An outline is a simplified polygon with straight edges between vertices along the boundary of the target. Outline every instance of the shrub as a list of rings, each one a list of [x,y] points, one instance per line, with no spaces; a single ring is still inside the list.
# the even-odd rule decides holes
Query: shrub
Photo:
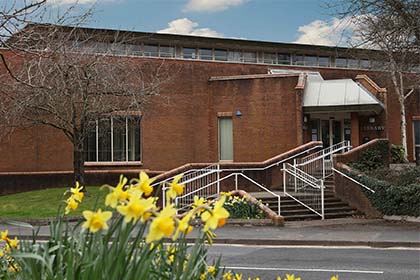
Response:
[[[242,219],[261,219],[265,217],[264,212],[260,209],[258,205],[250,202],[246,197],[232,196],[228,194],[224,206],[229,212],[231,218]]]
[[[363,189],[366,195],[372,203],[373,206],[385,215],[405,215],[418,217],[420,214],[420,184],[395,185],[387,181],[381,180],[365,175],[361,175],[349,174],[363,184],[374,190],[376,193],[372,193],[364,189]]]
[[[361,171],[368,171],[375,170],[379,168],[384,168],[386,159],[389,153],[389,149],[388,142],[383,142],[378,142],[374,147],[370,148],[363,152],[358,160],[349,164],[352,167]]]
[[[391,145],[391,151],[390,149],[391,155],[391,162],[394,163],[404,163],[406,162],[405,155],[405,150],[403,146],[401,145]]]

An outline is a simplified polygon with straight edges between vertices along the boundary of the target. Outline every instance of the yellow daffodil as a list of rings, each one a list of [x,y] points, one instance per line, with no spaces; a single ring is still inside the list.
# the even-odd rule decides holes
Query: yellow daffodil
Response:
[[[232,280],[232,274],[229,270],[229,272],[226,272],[222,277],[222,279],[228,280]]]
[[[146,198],[148,199],[141,198],[138,196],[132,196],[130,200],[127,204],[118,206],[117,211],[121,214],[125,216],[124,222],[129,223],[132,219],[134,224],[139,218],[143,221],[150,217],[151,213],[147,213],[146,211],[151,210],[156,207],[155,206],[155,199],[154,197]]]
[[[4,230],[6,231],[1,232],[1,240],[6,242],[9,241],[8,234],[8,230]]]
[[[174,242],[178,237],[179,233],[181,232],[185,234],[189,234],[192,230],[193,228],[189,223],[194,213],[192,212],[190,212],[180,220],[176,231],[173,237]]]
[[[66,203],[67,205],[65,209],[65,213],[66,215],[70,213],[70,209],[71,210],[75,211],[78,207],[78,203],[74,197],[72,196],[66,200]]]
[[[183,184],[178,184],[179,180],[182,178],[183,174],[178,174],[180,175],[175,176],[172,182],[172,183],[169,184],[169,188],[166,195],[167,195],[167,200],[170,201],[170,199],[174,199],[177,195],[181,195],[183,192],[185,185]]]
[[[129,200],[130,196],[129,192],[125,191],[124,188],[127,182],[127,178],[121,175],[119,181],[119,182],[115,188],[110,187],[111,190],[109,194],[106,196],[105,203],[106,206],[111,206],[112,208],[116,208],[119,202],[123,202]]]
[[[14,273],[19,271],[20,270],[19,266],[15,263],[12,264],[11,263],[8,267],[8,270],[10,273]]]
[[[153,220],[150,226],[149,232],[146,238],[146,243],[150,243],[154,241],[162,239],[164,237],[170,237],[173,232],[175,228],[175,224],[174,217],[176,214],[176,210],[172,204],[163,209]]]
[[[214,266],[209,266],[207,270],[208,273],[214,275],[215,275],[215,273],[216,271]]]
[[[222,196],[214,205],[214,207],[212,211],[208,211],[204,212],[201,216],[202,220],[206,223],[204,227],[204,231],[208,231],[209,229],[213,229],[213,230],[224,225],[226,221],[226,220],[229,216],[229,213],[223,206],[226,199],[226,196]]]
[[[287,280],[301,280],[300,276],[299,278],[295,278],[294,274],[291,275],[287,274],[286,275]]]
[[[80,186],[78,181],[76,184],[75,188],[70,188],[70,192],[72,197],[78,202],[82,202],[84,195],[83,191],[82,193],[83,186]]]
[[[281,280],[281,277],[279,276],[278,275],[277,280]]]
[[[235,275],[234,280],[242,280],[242,274],[235,273]]]
[[[203,197],[194,196],[193,201],[192,209],[201,207],[205,205],[206,201]],[[203,208],[202,210],[204,210]]]
[[[151,185],[155,180],[155,178],[149,178],[149,177],[146,172],[141,171],[139,175],[139,180],[137,184],[136,183],[135,188],[138,188],[145,196],[149,196],[153,191],[153,187]]]
[[[18,241],[17,237],[13,238],[15,239],[9,239],[9,242],[8,242],[10,246],[10,247],[14,248],[18,248],[19,239]]]
[[[82,226],[82,228],[88,229],[93,233],[103,229],[108,229],[107,221],[112,217],[112,212],[108,211],[102,212],[103,211],[99,208],[97,212],[87,211],[89,210],[83,211],[83,215],[86,220],[86,221]]]
[[[339,280],[339,276],[337,275],[332,277],[331,276],[331,280]]]
[[[4,255],[4,253],[1,249],[0,251],[0,257],[1,259]]]

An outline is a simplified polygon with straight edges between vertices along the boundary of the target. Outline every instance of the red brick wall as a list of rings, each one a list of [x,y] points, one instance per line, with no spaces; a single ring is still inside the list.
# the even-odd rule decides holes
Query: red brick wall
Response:
[[[164,65],[171,70],[172,81],[162,89],[161,96],[156,97],[145,111],[142,121],[142,155],[143,165],[127,167],[136,169],[143,168],[158,171],[167,170],[189,162],[216,162],[218,155],[217,132],[217,112],[235,112],[238,108],[244,114],[240,117],[233,116],[234,138],[234,156],[236,161],[259,161],[283,152],[299,144],[301,129],[298,121],[301,117],[297,111],[299,100],[294,89],[298,79],[293,77],[246,80],[209,82],[209,78],[213,76],[256,74],[266,74],[269,68],[288,68],[261,65],[177,60],[167,60]],[[63,171],[72,169],[72,150],[71,145],[61,132],[48,128],[37,128],[16,132],[7,143],[0,145],[0,171],[43,171],[54,170]],[[382,87],[388,87],[388,114],[378,117],[387,119],[387,130],[371,137],[383,137],[388,135],[392,143],[400,143],[399,120],[399,109],[388,80],[384,75],[366,71],[335,69],[318,69],[325,79],[348,78],[355,78],[357,74],[366,74]],[[152,62],[161,65],[161,59],[146,59]],[[408,116],[419,113],[418,106]],[[146,58],[136,58],[138,62]],[[410,147],[413,139],[409,137]]]

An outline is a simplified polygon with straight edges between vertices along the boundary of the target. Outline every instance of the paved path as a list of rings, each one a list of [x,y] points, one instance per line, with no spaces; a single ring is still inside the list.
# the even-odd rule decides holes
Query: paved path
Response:
[[[285,227],[263,226],[243,226],[227,225],[216,230],[217,236],[214,243],[266,245],[288,245],[341,246],[361,246],[384,247],[416,247],[420,248],[420,224],[416,223],[400,222],[393,222],[381,220],[353,219],[333,219],[335,220],[296,222],[286,223]],[[8,228],[10,236],[30,236],[32,233],[30,229],[22,227],[10,225],[3,223],[0,226],[0,232]],[[47,238],[49,234],[49,226],[40,226],[39,233],[40,238]],[[193,239],[197,234],[197,230],[188,237]]]

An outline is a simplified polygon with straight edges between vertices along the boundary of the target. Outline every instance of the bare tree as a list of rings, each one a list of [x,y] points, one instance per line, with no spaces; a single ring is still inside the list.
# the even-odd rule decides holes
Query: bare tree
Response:
[[[117,32],[98,31],[90,29],[35,24],[27,27],[30,34],[37,34],[37,41],[31,35],[27,41],[17,37],[18,44],[25,44],[27,49],[32,49],[31,53],[24,52],[12,63],[3,60],[8,76],[0,80],[0,86],[2,97],[0,101],[1,122],[10,127],[20,127],[24,125],[46,125],[62,131],[73,144],[73,155],[74,180],[84,183],[84,165],[85,139],[98,120],[115,115],[131,115],[127,112],[142,112],[152,96],[157,95],[165,82],[169,79],[168,70],[162,62],[149,62],[132,57],[140,48],[136,38],[130,35],[122,35]]]
[[[384,67],[380,70],[385,70],[390,77],[394,90],[397,95],[400,107],[401,121],[401,141],[405,151],[405,157],[407,160],[406,109],[406,104],[413,92],[418,91],[420,87],[420,80],[419,75],[412,74],[420,71],[420,2],[417,0],[342,0],[341,4],[337,6],[331,6],[328,8],[339,8],[338,13],[343,17],[350,17],[352,22],[356,24],[359,28],[356,35],[359,39],[355,48],[360,46],[379,49],[379,57],[374,59],[381,61]]]
[[[5,45],[8,38],[13,35],[16,31],[20,29],[35,17],[39,15],[38,13],[45,4],[46,4],[47,0],[20,1],[12,0],[5,0],[0,5],[0,46]]]

